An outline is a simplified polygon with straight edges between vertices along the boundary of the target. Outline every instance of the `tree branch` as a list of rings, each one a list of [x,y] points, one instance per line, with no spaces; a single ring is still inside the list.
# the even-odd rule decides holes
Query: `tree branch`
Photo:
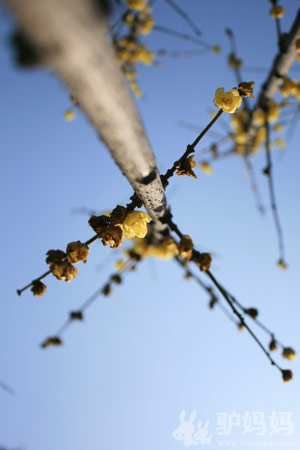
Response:
[[[165,227],[158,221],[167,211],[166,199],[154,156],[139,115],[132,97],[114,58],[111,46],[108,41],[108,31],[103,13],[95,5],[92,0],[49,0],[45,1],[35,0],[6,0],[8,6],[19,21],[22,29],[37,50],[42,64],[54,72],[64,83],[70,92],[78,99],[80,106],[106,145],[115,161],[152,217],[157,231],[162,231]]]

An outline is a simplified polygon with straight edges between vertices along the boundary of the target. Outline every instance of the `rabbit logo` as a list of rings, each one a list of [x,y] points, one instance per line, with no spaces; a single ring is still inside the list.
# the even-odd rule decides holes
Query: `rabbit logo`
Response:
[[[203,428],[202,426],[201,419],[198,423],[198,431],[194,434],[195,427],[193,423],[196,417],[196,410],[193,411],[190,416],[188,421],[185,421],[185,412],[186,411],[182,410],[179,417],[180,423],[179,427],[173,431],[172,435],[176,440],[183,441],[184,447],[187,447],[200,444],[203,445],[211,443],[212,434],[208,435],[208,431],[207,429],[209,425],[209,421],[206,422]]]
[[[212,434],[208,435],[208,430],[207,430],[209,425],[209,421],[208,419],[205,423],[203,428],[201,425],[202,425],[201,420],[199,420],[198,425],[198,430],[193,436],[194,440],[199,441],[201,445],[210,444],[211,442],[211,440]]]

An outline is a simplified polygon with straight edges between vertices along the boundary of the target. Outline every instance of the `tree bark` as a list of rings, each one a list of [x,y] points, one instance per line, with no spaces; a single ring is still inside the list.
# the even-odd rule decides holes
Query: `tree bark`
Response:
[[[154,227],[158,234],[166,228],[159,221],[168,209],[164,191],[154,156],[132,96],[116,62],[108,38],[108,29],[104,15],[92,0],[6,0],[7,5],[19,22],[22,30],[37,50],[41,63],[57,75],[63,82],[71,93],[78,99],[80,106],[106,145],[115,161],[145,206],[153,220]]]

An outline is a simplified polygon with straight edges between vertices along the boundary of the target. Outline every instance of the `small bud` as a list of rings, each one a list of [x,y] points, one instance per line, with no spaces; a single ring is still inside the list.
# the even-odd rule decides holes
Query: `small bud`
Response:
[[[212,260],[212,258],[211,254],[207,253],[201,253],[199,257],[197,259],[196,264],[199,266],[200,270],[200,271],[205,272],[210,268]]]
[[[243,97],[247,97],[254,98],[253,93],[254,81],[250,81],[252,82],[243,82],[239,83],[238,88],[239,94]]]
[[[279,261],[278,259],[277,266],[283,270],[286,270],[288,266],[287,265],[283,259],[280,259]]]
[[[272,7],[270,11],[270,15],[272,18],[279,19],[283,17],[285,12],[284,8],[282,6],[276,5]]]
[[[284,369],[281,370],[282,374],[282,378],[284,382],[288,382],[293,379],[293,374],[291,370],[282,370]]]
[[[290,347],[284,347],[282,353],[282,357],[287,359],[290,360],[295,360],[296,358],[296,352]]]
[[[274,351],[278,350],[277,344],[275,339],[273,338],[272,338],[269,344],[269,349],[270,351]]]
[[[67,257],[68,261],[71,263],[76,263],[82,261],[86,263],[88,256],[89,251],[89,247],[87,245],[83,244],[79,241],[75,241],[68,244],[66,249]]]
[[[52,273],[58,280],[62,280],[68,282],[70,281],[77,276],[77,268],[75,267],[67,261],[64,261],[60,262],[54,263],[50,265],[50,270]]]
[[[180,241],[177,247],[178,248],[179,256],[186,259],[190,259],[192,257],[193,249],[193,244],[192,240],[189,235],[184,235]]]
[[[128,213],[128,212],[127,208],[117,205],[117,206],[112,212],[110,216],[111,223],[115,226],[123,223]]]
[[[247,308],[249,309],[244,309],[244,313],[248,315],[253,319],[257,319],[256,318],[258,315],[258,310],[255,308]]]
[[[218,301],[218,298],[213,294],[212,295],[209,302],[208,307],[209,305],[209,309],[213,309],[215,305]]]
[[[102,290],[102,294],[105,296],[109,296],[112,292],[111,285],[108,283],[107,283]]]
[[[46,291],[47,288],[46,285],[39,280],[36,280],[32,282],[31,292],[36,296],[40,298],[41,298]]]
[[[119,274],[115,274],[111,276],[110,280],[115,283],[119,285],[122,283],[122,278]]]
[[[45,339],[43,343],[41,344],[41,348],[45,348],[51,346],[61,346],[62,344],[62,340],[57,336],[53,336],[55,337],[50,337]]]
[[[122,243],[123,236],[123,232],[121,228],[118,226],[115,226],[111,225],[102,232],[100,234],[101,239],[104,246],[108,245],[112,248],[119,248]]]
[[[98,216],[92,215],[89,220],[88,223],[97,234],[101,234],[110,224],[110,219],[108,216],[104,215]]]
[[[67,109],[64,113],[64,119],[67,121],[72,121],[75,117],[75,111],[72,109]]]
[[[49,250],[46,254],[46,262],[47,264],[51,264],[63,261],[66,257],[67,256],[66,253],[61,250]]]
[[[176,169],[177,169],[176,174],[176,175],[180,176],[185,175],[190,177],[197,178],[197,177],[193,170],[192,169],[196,167],[196,162],[193,160],[194,156],[193,154],[192,156],[188,157],[181,162]]]
[[[69,317],[71,321],[73,321],[77,320],[82,321],[83,319],[83,315],[82,311],[78,310],[80,311],[72,311],[71,310],[70,315]]]

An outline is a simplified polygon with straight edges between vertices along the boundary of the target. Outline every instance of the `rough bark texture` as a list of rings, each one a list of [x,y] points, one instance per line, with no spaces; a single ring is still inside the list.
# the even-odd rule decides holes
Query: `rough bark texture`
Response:
[[[106,23],[100,8],[95,5],[92,0],[6,0],[7,5],[20,23],[21,28],[36,48],[42,63],[55,73],[64,83],[69,91],[77,98],[83,110],[107,147],[115,161],[142,201],[154,221],[157,232],[165,228],[157,221],[166,213],[167,206],[163,188],[153,153],[131,94],[116,63],[107,37],[108,33]]]

